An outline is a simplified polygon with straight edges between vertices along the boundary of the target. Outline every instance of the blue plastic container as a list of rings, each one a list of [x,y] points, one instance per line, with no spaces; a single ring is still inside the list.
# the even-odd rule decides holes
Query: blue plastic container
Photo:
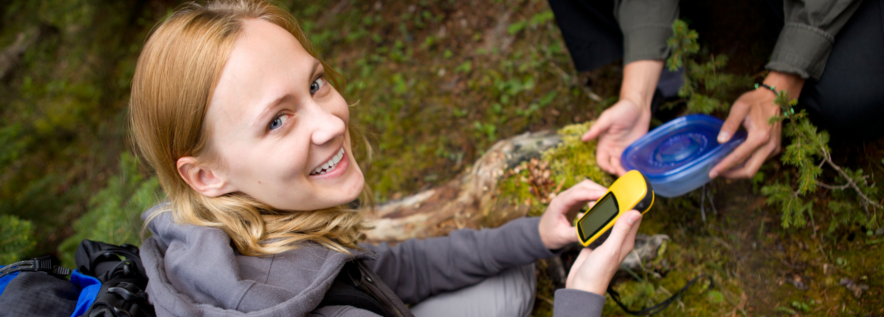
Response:
[[[677,118],[660,126],[634,142],[625,149],[621,157],[622,166],[628,171],[634,169],[643,173],[651,183],[656,194],[665,197],[677,197],[702,186],[710,180],[708,176],[709,171],[728,154],[746,139],[746,131],[738,131],[727,143],[719,144],[716,140],[724,121],[708,115],[694,114]]]

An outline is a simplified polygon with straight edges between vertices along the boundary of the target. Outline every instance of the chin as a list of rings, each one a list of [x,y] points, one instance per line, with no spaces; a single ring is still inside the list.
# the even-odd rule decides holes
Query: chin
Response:
[[[363,191],[365,184],[364,178],[361,170],[357,167],[354,172],[355,172],[351,179],[345,185],[342,192],[347,196],[346,199],[345,204],[353,201],[357,199]],[[359,166],[354,164],[353,166]]]

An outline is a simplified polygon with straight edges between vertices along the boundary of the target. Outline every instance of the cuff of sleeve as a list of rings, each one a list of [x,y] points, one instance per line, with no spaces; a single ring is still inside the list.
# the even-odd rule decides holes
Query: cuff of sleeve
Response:
[[[525,232],[531,232],[525,237],[529,242],[530,249],[529,253],[534,257],[534,261],[541,259],[553,258],[556,254],[544,245],[539,232],[539,227],[540,217],[527,217],[525,218],[517,219],[512,222],[517,222],[521,225],[526,226]]]
[[[624,39],[624,65],[639,60],[663,60],[669,55],[669,49],[667,41],[672,35],[672,30],[670,25],[642,25],[623,31]]]
[[[555,292],[554,312],[552,316],[601,316],[605,301],[605,297],[601,295],[585,291],[570,289],[560,289]]]
[[[796,74],[805,79],[809,78],[819,79],[822,74],[834,43],[834,36],[821,29],[807,25],[795,23],[787,23],[784,27],[779,36],[770,61],[765,67],[770,70]]]

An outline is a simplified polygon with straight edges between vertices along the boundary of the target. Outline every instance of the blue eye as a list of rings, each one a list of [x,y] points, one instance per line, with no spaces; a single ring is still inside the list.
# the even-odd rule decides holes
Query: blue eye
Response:
[[[269,130],[273,130],[277,129],[283,125],[287,119],[287,117],[282,115],[280,115],[273,119],[269,125],[269,127],[268,125]]]
[[[325,84],[325,82],[323,78],[318,78],[311,84],[310,89],[310,94],[312,95],[319,91]]]

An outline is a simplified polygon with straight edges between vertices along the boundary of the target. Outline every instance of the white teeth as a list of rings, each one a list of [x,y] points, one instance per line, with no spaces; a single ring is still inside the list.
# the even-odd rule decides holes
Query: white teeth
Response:
[[[320,175],[324,174],[333,170],[343,157],[345,151],[342,147],[336,155],[332,157],[329,161],[321,165],[311,172],[311,175]]]

